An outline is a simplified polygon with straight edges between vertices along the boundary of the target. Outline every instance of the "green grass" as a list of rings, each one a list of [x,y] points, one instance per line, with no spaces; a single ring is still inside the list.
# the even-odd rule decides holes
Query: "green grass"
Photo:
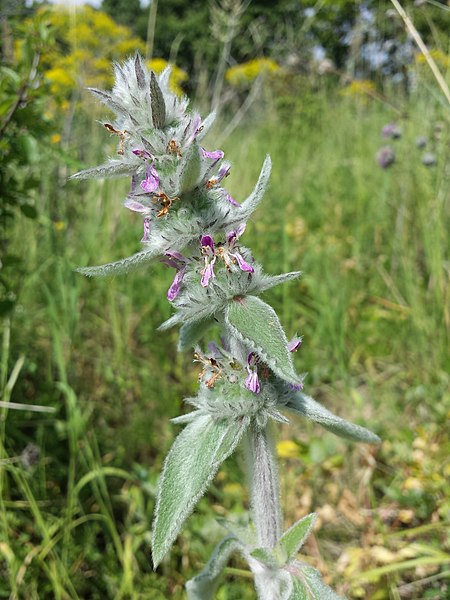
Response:
[[[388,105],[360,102],[323,92],[293,104],[295,111],[279,110],[239,129],[223,145],[234,166],[226,187],[240,201],[251,191],[266,152],[274,161],[270,190],[246,231],[245,242],[270,274],[301,268],[304,277],[265,295],[278,312],[288,335],[304,334],[304,343],[295,360],[299,371],[308,371],[307,391],[333,410],[376,431],[385,441],[379,450],[347,444],[301,421],[280,430],[281,439],[294,438],[298,453],[282,462],[282,485],[287,526],[309,510],[319,510],[320,526],[313,541],[305,548],[306,560],[320,568],[332,585],[349,598],[439,598],[445,595],[449,571],[449,435],[443,426],[450,412],[449,373],[450,302],[448,241],[449,221],[449,124],[441,104],[423,92],[404,102],[403,137],[394,142],[398,161],[388,170],[379,169],[375,159],[382,126],[397,116]],[[149,541],[155,490],[162,463],[177,430],[168,420],[184,409],[181,401],[195,390],[197,373],[190,356],[176,354],[177,331],[160,333],[155,329],[172,312],[165,296],[172,274],[161,265],[118,278],[87,280],[73,272],[74,267],[108,262],[139,250],[141,222],[121,207],[129,182],[65,183],[63,168],[46,163],[43,168],[39,221],[18,221],[13,232],[15,251],[28,253],[28,267],[17,310],[4,329],[2,384],[4,389],[19,356],[25,356],[20,372],[6,391],[11,401],[55,407],[55,414],[1,409],[0,480],[0,598],[124,598],[183,598],[183,581],[200,570],[222,534],[215,517],[245,518],[247,503],[238,456],[226,463],[168,558],[155,574],[151,569]],[[103,131],[85,118],[78,122],[72,154],[97,164],[110,150]],[[246,566],[236,558],[217,597],[221,600],[254,598],[250,578],[236,575]],[[413,139],[418,135],[433,136],[435,121],[444,121],[440,137],[432,142],[439,161],[433,169],[424,167]],[[29,441],[40,447],[40,459],[27,469],[18,458]],[[207,147],[215,148],[213,135]]]

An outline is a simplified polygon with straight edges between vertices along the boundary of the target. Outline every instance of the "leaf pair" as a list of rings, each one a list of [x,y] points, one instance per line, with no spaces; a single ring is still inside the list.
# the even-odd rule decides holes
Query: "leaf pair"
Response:
[[[234,535],[227,536],[218,544],[206,566],[201,573],[186,583],[188,600],[213,600],[215,592],[218,586],[221,574],[231,554],[236,551],[240,552],[248,561],[254,577],[259,600],[339,600],[339,596],[330,588],[324,584],[317,570],[296,560],[296,556],[311,531],[317,516],[313,513],[308,515],[299,521],[283,534],[275,549],[258,548],[253,551]]]

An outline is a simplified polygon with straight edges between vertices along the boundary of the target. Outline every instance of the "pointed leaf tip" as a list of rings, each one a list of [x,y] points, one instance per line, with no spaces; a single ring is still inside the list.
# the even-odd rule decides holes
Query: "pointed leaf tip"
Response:
[[[139,53],[136,53],[134,62],[136,78],[138,85],[138,87],[142,90],[144,90],[146,86],[146,79],[145,74]]]
[[[312,530],[317,518],[317,513],[311,513],[298,521],[282,535],[279,544],[286,554],[289,559],[293,559],[299,551],[308,537]]]
[[[310,397],[302,393],[296,393],[291,397],[286,405],[287,409],[306,417],[314,422],[319,424],[333,433],[341,437],[354,441],[373,444],[377,444],[381,443],[381,439],[374,433],[366,428],[349,422],[335,415],[330,411]]]
[[[151,102],[152,114],[152,119],[154,127],[160,129],[164,127],[166,116],[166,109],[165,104],[164,97],[158,82],[155,75],[153,71],[151,72],[150,87]]]

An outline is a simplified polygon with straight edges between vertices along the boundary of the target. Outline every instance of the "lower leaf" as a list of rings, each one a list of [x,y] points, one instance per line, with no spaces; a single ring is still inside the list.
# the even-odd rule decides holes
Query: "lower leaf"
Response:
[[[246,422],[242,420],[215,419],[208,415],[201,414],[189,424],[177,437],[166,459],[160,481],[157,499],[152,535],[152,552],[154,567],[157,567],[179,533],[183,524],[215,475],[221,463],[233,452],[240,440],[246,427]]]
[[[214,594],[218,585],[220,576],[230,556],[234,551],[238,550],[242,551],[243,545],[235,536],[231,535],[223,539],[216,547],[210,559],[201,573],[186,583],[187,596],[188,600],[213,600]]]

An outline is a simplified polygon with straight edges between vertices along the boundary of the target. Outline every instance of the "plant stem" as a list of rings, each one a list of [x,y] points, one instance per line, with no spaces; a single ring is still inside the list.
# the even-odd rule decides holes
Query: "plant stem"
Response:
[[[254,424],[249,429],[247,435],[247,458],[253,518],[257,533],[258,543],[261,547],[273,548],[280,538],[282,517],[281,513],[278,474],[275,455],[274,444],[273,425],[269,423],[263,429]]]

